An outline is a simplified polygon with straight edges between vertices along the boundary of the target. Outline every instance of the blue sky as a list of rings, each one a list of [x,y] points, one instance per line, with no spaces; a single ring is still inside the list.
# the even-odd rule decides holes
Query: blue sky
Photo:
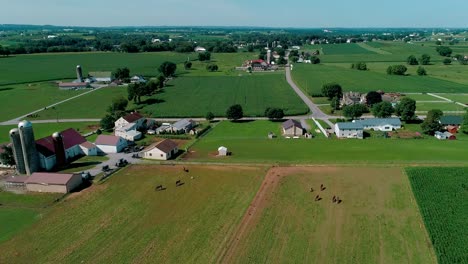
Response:
[[[154,0],[0,0],[0,5],[2,9],[0,13],[0,24],[46,24],[70,26],[168,26],[190,25],[195,26],[257,26],[280,27],[436,27],[468,27],[468,0],[354,0],[327,0],[323,1],[305,0],[287,1],[267,0],[168,0],[164,1]]]

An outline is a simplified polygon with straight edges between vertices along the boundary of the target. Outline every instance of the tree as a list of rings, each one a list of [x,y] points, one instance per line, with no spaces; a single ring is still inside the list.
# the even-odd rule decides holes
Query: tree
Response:
[[[449,58],[445,58],[443,61],[443,64],[446,65],[450,65],[452,62],[453,61]]]
[[[417,74],[420,76],[424,76],[428,74],[427,73],[424,67],[420,66],[419,66],[417,70]]]
[[[343,107],[343,114],[346,118],[351,119],[355,119],[360,117],[369,110],[367,108],[365,105],[359,104],[353,104],[355,105],[350,105]]]
[[[159,66],[158,71],[164,75],[164,77],[169,77],[174,76],[175,72],[177,68],[177,66],[175,63],[167,61],[165,61]]]
[[[342,87],[337,83],[327,83],[322,86],[322,94],[330,100],[333,98],[337,97],[341,98],[342,96]]]
[[[394,111],[394,109],[391,103],[389,102],[381,102],[373,105],[371,110],[373,115],[378,118],[386,118],[391,117]]]
[[[209,52],[200,52],[202,53],[198,53],[198,57],[199,61],[210,61],[211,59],[211,53]]]
[[[407,63],[410,65],[417,65],[419,64],[417,59],[414,55],[410,55],[407,59]]]
[[[278,64],[281,65],[286,65],[287,64],[287,60],[282,56],[278,59]]]
[[[192,62],[188,61],[186,61],[185,63],[184,61],[184,66],[185,70],[187,70],[191,69],[192,66]]]
[[[112,115],[108,114],[103,118],[101,119],[100,124],[102,129],[108,131],[114,128],[115,121],[118,120]]]
[[[415,115],[416,107],[416,101],[410,98],[405,97],[399,102],[395,108],[395,111],[398,116],[404,121],[408,121],[414,119]]]
[[[111,74],[113,75],[115,79],[122,80],[129,79],[130,77],[130,70],[126,67],[122,68],[118,68]]]
[[[127,86],[128,100],[132,100],[136,103],[141,103],[141,97],[144,96],[148,96],[152,95],[155,91],[156,89],[154,83],[155,82],[149,82],[145,84],[143,83],[134,83],[130,84]],[[158,83],[156,86],[159,85]]]
[[[434,135],[435,131],[440,131],[442,128],[442,126],[439,121],[440,121],[440,117],[442,117],[443,113],[441,110],[437,109],[433,109],[428,112],[426,118],[422,124],[421,123],[421,127],[423,131],[423,133],[430,135]]]
[[[269,118],[271,120],[280,120],[284,117],[284,113],[283,109],[279,108],[270,108],[270,107],[265,110],[265,116]]]
[[[215,117],[215,115],[211,112],[207,112],[206,116],[205,117],[207,121],[211,122]]]
[[[243,118],[243,110],[241,106],[242,105],[237,104],[229,107],[226,112],[226,115],[229,120],[233,120],[235,121],[240,119]]]
[[[115,98],[114,98],[110,107],[109,108],[108,112],[112,114],[113,113],[117,111],[125,111],[128,104],[128,100],[123,97],[124,96],[120,96]]]
[[[248,45],[247,47],[247,51],[250,52],[254,52],[254,46],[252,45]]]
[[[3,164],[11,166],[15,165],[15,162],[12,148],[6,145],[2,146],[3,151],[4,152],[0,153],[0,160]]]
[[[452,53],[453,52],[451,48],[444,46],[438,46],[436,49],[436,50],[439,54],[439,55],[447,57],[450,57]]]
[[[371,91],[367,93],[366,98],[367,105],[371,106],[378,103],[382,102],[382,95],[379,93],[375,91]]]
[[[321,61],[319,57],[316,56],[312,56],[310,59],[312,64],[320,64]]]
[[[207,70],[211,72],[219,71],[218,70],[218,66],[215,64],[208,64],[206,67]]]
[[[429,65],[430,63],[430,61],[431,57],[427,54],[423,54],[420,59],[420,64],[423,65]]]
[[[407,67],[403,65],[392,65],[387,68],[387,74],[392,75],[405,75],[406,71],[407,71]]]
[[[464,116],[463,122],[460,128],[461,130],[464,134],[468,134],[468,109]]]
[[[364,71],[368,69],[366,63],[364,62],[357,62],[359,63],[355,63],[351,64],[351,69],[361,70]]]
[[[332,110],[339,110],[340,108],[340,97],[335,97],[331,99],[330,105],[332,108]]]

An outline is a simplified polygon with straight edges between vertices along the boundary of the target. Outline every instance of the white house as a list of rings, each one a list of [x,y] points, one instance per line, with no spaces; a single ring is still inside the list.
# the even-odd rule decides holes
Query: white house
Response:
[[[80,147],[83,152],[86,156],[97,156],[98,154],[98,150],[97,146],[90,142],[87,141],[81,144],[80,143]]]
[[[340,122],[335,124],[335,133],[338,138],[354,138],[363,139],[363,128],[362,124],[353,122]]]
[[[99,135],[96,140],[95,144],[99,150],[99,151],[107,154],[114,153],[118,153],[122,151],[126,146],[127,148],[127,141],[124,139],[118,136],[106,135]]]
[[[115,123],[115,128],[118,128],[125,127],[130,124],[133,123],[135,124],[135,129],[137,130],[143,127],[145,122],[145,118],[139,113],[138,112],[134,112],[129,114],[128,114],[118,119]]]
[[[115,128],[114,134],[125,139],[129,141],[134,141],[139,139],[142,137],[142,133],[137,130],[144,128],[146,119],[140,114],[136,112],[132,113],[118,119],[115,123]]]
[[[131,83],[145,83],[147,82],[146,79],[141,76],[138,76],[136,75],[130,78]]]
[[[400,129],[402,124],[400,119],[398,118],[370,118],[368,119],[356,120],[352,122],[358,123],[362,125],[364,130],[385,131],[392,131]]]
[[[178,152],[178,147],[176,143],[175,142],[168,139],[164,140],[151,146],[143,152],[143,157],[147,159],[162,160],[168,160],[176,156]]]

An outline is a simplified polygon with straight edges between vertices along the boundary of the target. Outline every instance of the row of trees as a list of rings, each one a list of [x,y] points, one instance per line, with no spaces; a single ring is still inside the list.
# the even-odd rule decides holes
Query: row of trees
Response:
[[[425,65],[429,65],[430,63],[431,57],[427,54],[423,54],[419,59],[419,61],[414,55],[410,55],[407,59],[407,63],[410,65],[420,65],[418,64]]]

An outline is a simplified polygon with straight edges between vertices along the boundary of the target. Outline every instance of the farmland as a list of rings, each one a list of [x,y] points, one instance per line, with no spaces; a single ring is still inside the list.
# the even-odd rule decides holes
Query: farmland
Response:
[[[270,131],[280,136],[280,123],[265,121],[254,121],[245,123],[221,122],[213,130],[194,145],[185,159],[207,162],[264,163],[295,164],[299,163],[320,164],[412,164],[416,163],[429,164],[465,164],[468,156],[465,150],[468,142],[466,137],[461,137],[454,141],[439,141],[433,138],[415,140],[372,138],[363,140],[315,139],[308,140],[304,139],[285,139],[281,137],[273,140],[268,139],[267,136]],[[225,146],[234,154],[229,157],[216,157],[211,154],[220,146]]]
[[[352,168],[348,167],[284,168],[273,168],[271,174],[279,178],[278,183],[265,194],[260,207],[256,207],[255,215],[245,236],[241,237],[238,248],[233,254],[235,263],[436,263],[435,257],[412,195],[408,180],[399,168]],[[336,194],[344,201],[340,204],[332,204],[332,198]],[[322,201],[313,201],[317,194],[321,197]],[[323,191],[319,190],[321,183],[327,188]],[[308,192],[311,186],[315,189],[313,193]]]
[[[244,167],[215,167],[191,166],[189,175],[179,166],[133,166],[120,172],[101,185],[97,185],[78,194],[73,194],[46,213],[44,217],[18,235],[0,245],[0,262],[50,262],[60,263],[93,262],[120,263],[132,261],[143,263],[208,263],[213,262],[226,239],[232,232],[255,194],[266,171],[262,168]],[[162,184],[168,189],[159,192],[153,191],[156,184]],[[180,178],[185,184],[177,189],[173,183]],[[69,232],[73,226],[79,227],[79,232]]]
[[[266,107],[282,107],[287,115],[305,114],[308,110],[300,99],[288,86],[282,74],[266,74],[264,75],[222,76],[177,77],[161,92],[151,97],[143,97],[141,105],[130,104],[129,109],[135,108],[154,117],[204,117],[209,110],[217,116],[224,116],[227,108],[234,104],[241,104],[246,116],[263,116]],[[101,118],[114,97],[121,95],[126,98],[126,87],[115,87],[103,89],[57,106],[55,110],[47,110],[39,113],[41,119],[48,119],[55,118],[57,114],[61,118]]]
[[[467,181],[468,169],[465,167],[461,168],[452,167],[448,168],[408,168],[407,171],[412,187],[427,229],[435,249],[440,264],[457,263],[468,263],[468,254],[466,250],[468,243],[468,231],[466,227],[468,224],[468,196]]]
[[[456,104],[452,102],[429,103],[427,103],[429,102],[417,102],[416,107],[417,105],[417,111],[428,111],[432,109],[438,109],[444,111],[464,111],[466,108],[460,105]]]

